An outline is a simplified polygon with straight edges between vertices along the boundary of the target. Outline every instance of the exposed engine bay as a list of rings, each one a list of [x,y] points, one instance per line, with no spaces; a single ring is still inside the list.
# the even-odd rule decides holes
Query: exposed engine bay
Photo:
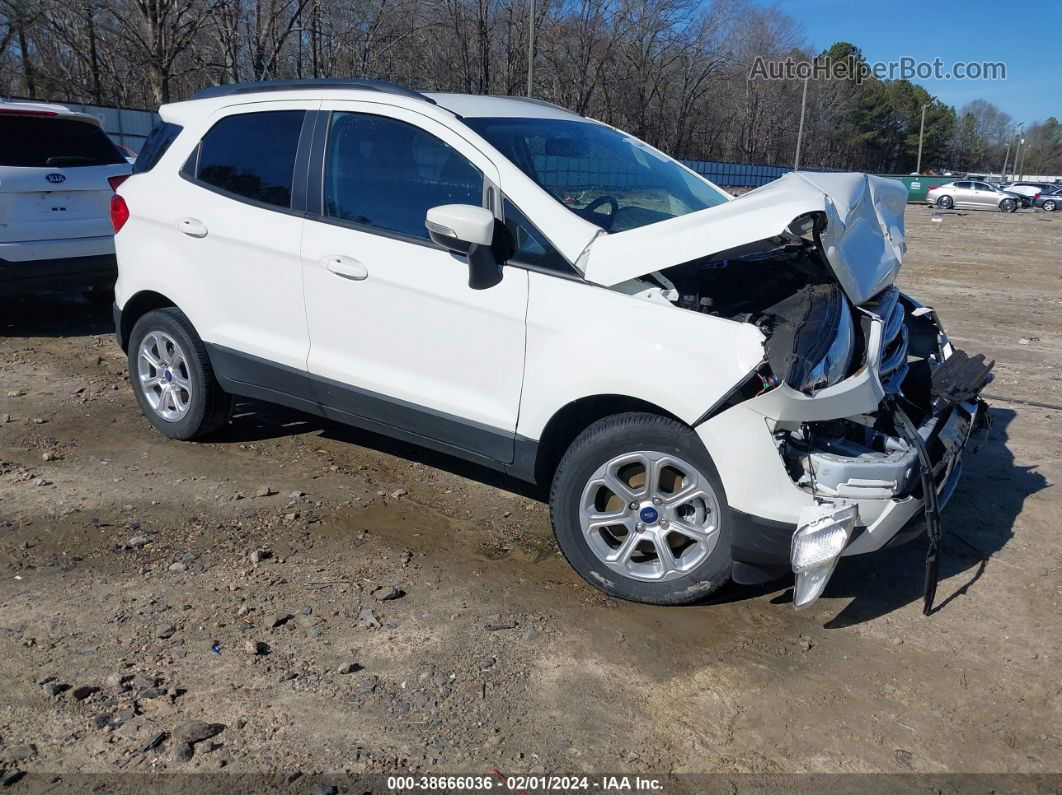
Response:
[[[843,379],[864,348],[863,333],[854,320],[850,304],[822,255],[815,224],[822,224],[821,216],[810,215],[793,222],[786,234],[671,267],[622,284],[614,288],[643,299],[709,315],[752,324],[765,334],[765,357],[774,378],[808,394]]]

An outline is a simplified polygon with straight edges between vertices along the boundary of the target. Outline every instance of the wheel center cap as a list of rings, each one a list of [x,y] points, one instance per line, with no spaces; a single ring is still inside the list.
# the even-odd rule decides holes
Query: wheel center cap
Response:
[[[640,520],[647,525],[656,523],[659,517],[659,512],[655,507],[649,506],[645,506],[640,510],[639,515]]]
[[[164,379],[168,382],[172,382],[173,378],[173,374],[170,370],[166,370],[164,373]]]

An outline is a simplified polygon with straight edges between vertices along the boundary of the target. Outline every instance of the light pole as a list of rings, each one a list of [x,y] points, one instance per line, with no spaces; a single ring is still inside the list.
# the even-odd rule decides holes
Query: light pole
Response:
[[[923,146],[923,140],[925,120],[925,113],[929,103],[921,105],[921,119],[918,150],[916,170],[917,174],[921,175],[921,166]]]
[[[808,86],[808,78],[805,78],[803,86],[801,108],[798,130],[798,136],[796,144],[796,151],[794,165],[794,171],[798,171],[800,166],[801,150],[805,116],[806,102]]]
[[[532,97],[533,85],[534,51],[535,19],[535,4],[534,0],[530,0],[529,25],[529,44],[528,63],[527,96]]]
[[[1019,162],[1019,158],[1022,152],[1022,146],[1024,142],[1023,132],[1024,122],[1019,124],[1019,130],[1017,136],[1017,141],[1014,161],[1012,167],[1014,170],[1014,175],[1015,179],[1020,179],[1020,175],[1018,174]]]

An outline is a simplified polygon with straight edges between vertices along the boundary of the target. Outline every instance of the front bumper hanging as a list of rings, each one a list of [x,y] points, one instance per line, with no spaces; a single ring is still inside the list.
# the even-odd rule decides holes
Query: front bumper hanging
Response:
[[[926,562],[923,598],[925,615],[930,614],[936,590],[943,536],[940,508],[954,487],[960,467],[959,459],[969,439],[988,424],[987,406],[978,395],[991,378],[993,362],[985,362],[983,355],[971,357],[957,349],[933,374],[929,397],[931,401],[929,417],[919,429],[910,418],[909,412],[925,413],[925,407],[912,405],[900,394],[887,396],[882,408],[890,414],[899,437],[909,446],[910,453],[894,457],[887,465],[893,469],[906,469],[905,462],[910,459],[912,496],[922,500],[921,511],[929,543]],[[892,482],[851,478],[839,484],[835,477],[833,494],[802,510],[797,529],[792,538],[791,565],[796,578],[794,604],[798,608],[810,605],[821,594],[837,563],[858,533],[858,510],[845,499],[858,499],[857,492],[876,492],[886,485],[897,485],[895,478]],[[931,454],[930,445],[937,446],[938,455]]]

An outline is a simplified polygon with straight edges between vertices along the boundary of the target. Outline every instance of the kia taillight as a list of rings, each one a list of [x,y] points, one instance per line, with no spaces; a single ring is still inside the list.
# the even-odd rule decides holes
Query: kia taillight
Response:
[[[117,175],[106,178],[109,184],[113,191],[117,191],[117,188],[131,175]]]
[[[123,197],[116,194],[111,197],[110,211],[112,226],[115,233],[118,233],[130,217],[129,209]]]
[[[1041,195],[1040,193],[1036,193],[1033,197],[1034,201],[1036,199],[1039,199]]]
[[[938,186],[932,186],[928,187],[927,191],[931,191],[936,190]]]

